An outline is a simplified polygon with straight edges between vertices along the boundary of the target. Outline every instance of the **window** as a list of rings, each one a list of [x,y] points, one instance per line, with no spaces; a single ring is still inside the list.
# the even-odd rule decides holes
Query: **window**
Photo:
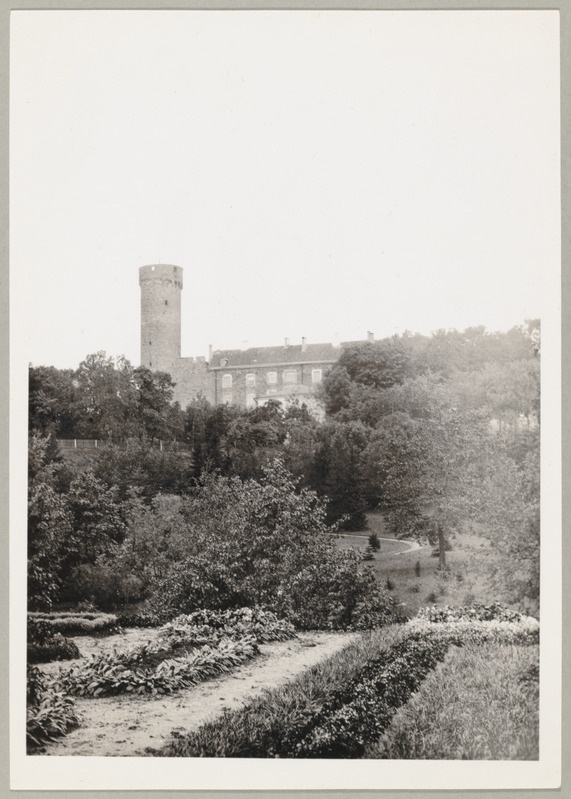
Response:
[[[277,372],[268,372],[267,375],[267,381],[268,385],[273,385],[277,384]]]
[[[224,389],[228,389],[232,388],[232,375],[230,374],[225,374],[222,378],[222,388]]]
[[[312,369],[312,383],[320,383],[322,380],[322,369]]]
[[[246,407],[248,408],[252,408],[256,407],[256,403],[255,396],[254,392],[247,392],[246,395]]]
[[[250,373],[246,374],[246,386],[249,387],[255,387],[256,381],[256,377],[254,373]]]
[[[222,400],[223,404],[232,404],[233,400],[233,396],[232,391],[224,391],[222,395]]]
[[[297,383],[297,370],[285,370],[283,373],[283,380],[285,384],[293,384]]]

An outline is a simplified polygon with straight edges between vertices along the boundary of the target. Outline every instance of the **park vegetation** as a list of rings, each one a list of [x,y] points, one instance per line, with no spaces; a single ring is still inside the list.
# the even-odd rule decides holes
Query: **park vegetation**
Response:
[[[307,599],[310,595],[317,626],[350,627],[365,610],[364,594],[373,590],[373,581],[352,554],[338,555],[334,546],[336,530],[365,530],[369,511],[381,511],[391,535],[433,543],[438,552],[440,569],[446,569],[446,553],[463,532],[475,532],[487,546],[487,577],[505,602],[537,604],[539,589],[539,331],[534,321],[505,333],[488,333],[482,328],[437,332],[430,337],[409,334],[348,347],[325,378],[321,394],[327,417],[320,422],[296,402],[286,407],[274,402],[247,412],[232,406],[212,406],[200,397],[183,410],[173,400],[171,376],[98,353],[87,357],[75,371],[31,366],[29,405],[29,610],[50,610],[54,604],[85,602],[107,611],[140,602],[160,617],[201,607],[226,608],[258,603],[310,628]],[[97,438],[98,449],[61,454],[55,440],[65,438]],[[384,599],[377,593],[368,603],[373,616]]]
[[[35,752],[80,724],[73,699],[125,694],[165,695],[227,673],[258,655],[262,643],[285,640],[306,629],[360,632],[344,650],[287,685],[149,754],[158,756],[442,758],[536,759],[538,730],[538,621],[539,603],[539,485],[540,365],[539,324],[531,321],[506,333],[439,331],[429,337],[409,334],[348,347],[325,377],[320,394],[326,418],[314,418],[304,405],[275,403],[247,411],[198,398],[185,409],[174,403],[171,377],[98,352],[87,357],[75,371],[30,366],[28,520],[28,752]],[[82,659],[74,637],[113,635],[133,626],[160,628],[146,644]],[[469,602],[444,605],[448,582],[464,585],[465,573],[450,574],[449,559],[470,540],[472,548],[465,563],[486,582]],[[381,580],[383,546],[371,514],[392,537],[421,542],[425,549],[410,552]],[[427,571],[440,575],[440,590],[416,616],[398,601],[399,580],[417,593]],[[97,449],[59,450],[58,439],[97,439]],[[340,534],[365,530],[366,548],[340,546]],[[48,674],[36,665],[54,660],[73,661]]]

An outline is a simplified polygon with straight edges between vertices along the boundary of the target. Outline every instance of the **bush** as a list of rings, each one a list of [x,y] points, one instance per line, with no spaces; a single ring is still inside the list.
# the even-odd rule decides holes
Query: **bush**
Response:
[[[381,547],[381,543],[378,535],[375,531],[369,535],[368,543],[372,550],[376,552],[380,551]]]
[[[338,550],[335,544],[335,528],[327,526],[324,505],[314,492],[298,488],[280,462],[266,468],[260,481],[210,476],[175,508],[161,510],[157,503],[160,530],[153,526],[153,541],[160,540],[164,545],[159,556],[164,575],[154,580],[148,604],[152,612],[170,617],[202,608],[225,610],[245,606],[259,606],[289,620],[301,629],[357,629],[384,624],[392,618],[392,601],[378,585],[375,573],[363,564],[359,554]]]
[[[47,676],[34,666],[27,671],[27,715],[26,730],[27,750],[29,755],[41,750],[43,744],[65,734],[79,725],[75,710],[74,700],[67,696],[58,680]]]
[[[161,626],[167,619],[162,617],[163,616],[152,612],[145,613],[121,613],[117,615],[117,623],[120,628],[153,628]]]
[[[235,641],[247,637],[252,637],[260,644],[273,641],[286,640],[296,637],[292,623],[278,619],[274,613],[265,611],[259,608],[242,608],[223,612],[201,610],[189,615],[182,615],[163,626],[159,634],[159,641],[168,643],[172,646],[178,644],[195,646],[204,643],[211,643],[225,637]]]
[[[522,616],[518,613],[503,609],[498,605],[486,607],[477,605],[469,608],[424,608],[403,627],[403,634],[407,636],[438,638],[457,644],[494,642],[504,644],[533,645],[539,643],[539,623],[535,618]],[[480,620],[477,615],[483,615],[484,619]],[[450,618],[446,618],[446,612],[450,613]]]
[[[53,629],[46,621],[29,618],[27,625],[27,660],[28,664],[75,659],[81,656],[75,643],[70,641],[59,633],[54,634]]]
[[[106,610],[112,610],[138,600],[142,597],[144,584],[140,578],[130,572],[114,567],[113,562],[98,562],[94,564],[84,563],[79,565],[72,569],[69,583],[73,586],[74,594],[77,598],[90,601],[100,608]]]
[[[352,630],[365,630],[390,624],[395,621],[394,601],[379,585],[376,573],[370,568],[363,568],[359,553],[351,550],[336,550],[325,562],[305,567],[299,573],[291,575],[281,584],[275,604],[278,614],[291,621],[297,629]]]
[[[33,664],[76,659],[80,657],[80,652],[76,644],[58,633],[57,633],[41,644],[28,644],[27,649],[27,660],[28,664]]]

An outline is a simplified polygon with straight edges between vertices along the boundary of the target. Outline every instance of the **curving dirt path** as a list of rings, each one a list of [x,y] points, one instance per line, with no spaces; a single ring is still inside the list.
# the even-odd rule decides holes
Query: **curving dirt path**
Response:
[[[379,537],[379,541],[391,544],[390,552],[384,552],[381,546],[381,552],[376,554],[384,559],[403,554],[407,552],[420,549],[421,547],[419,543],[415,541],[395,539],[396,538]],[[355,542],[359,549],[365,549],[368,543],[369,536],[360,534],[342,534],[339,536],[345,546],[350,546],[356,538],[359,543]]]
[[[76,698],[76,706],[82,726],[61,739],[46,746],[43,755],[118,756],[134,756],[143,754],[146,747],[159,748],[169,740],[171,731],[182,733],[196,729],[205,722],[219,715],[226,709],[236,709],[264,691],[283,684],[328,656],[342,649],[359,636],[355,633],[299,632],[297,639],[261,645],[260,655],[229,674],[168,696],[152,697],[124,695],[94,699]],[[133,644],[138,637],[150,638],[149,631],[134,631],[134,637],[127,635],[123,643]],[[111,639],[100,639],[98,648],[104,643],[105,649],[112,649]],[[83,652],[87,647],[78,640],[79,647]],[[52,672],[55,664],[49,664]]]

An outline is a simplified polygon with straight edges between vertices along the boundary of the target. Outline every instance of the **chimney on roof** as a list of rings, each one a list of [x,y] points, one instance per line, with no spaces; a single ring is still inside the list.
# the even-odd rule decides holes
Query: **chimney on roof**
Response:
[[[284,345],[286,348],[289,347],[289,338],[286,337],[284,340]]]
[[[301,352],[306,352],[307,348],[307,341],[306,337],[302,337],[301,342]]]
[[[375,339],[374,334],[372,331],[367,331],[367,341],[370,342],[374,342]]]
[[[208,356],[209,362],[212,361],[213,352],[213,348],[212,344],[209,344],[208,351]]]

